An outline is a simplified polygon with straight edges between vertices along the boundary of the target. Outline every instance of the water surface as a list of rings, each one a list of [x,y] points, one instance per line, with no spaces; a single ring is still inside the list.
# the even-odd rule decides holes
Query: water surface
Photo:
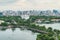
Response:
[[[36,24],[38,25],[47,27],[45,28],[52,27],[54,29],[59,29],[60,31],[60,23],[55,23],[51,24]]]
[[[0,40],[36,40],[36,38],[37,34],[30,32],[32,31],[26,30],[22,30],[19,28],[15,28],[17,29],[8,29],[4,31],[0,30]]]

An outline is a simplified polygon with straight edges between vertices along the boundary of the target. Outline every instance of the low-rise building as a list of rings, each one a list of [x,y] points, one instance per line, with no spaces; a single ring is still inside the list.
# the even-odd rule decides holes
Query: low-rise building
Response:
[[[0,20],[0,24],[3,23],[5,22],[2,20]]]
[[[60,21],[60,19],[51,19],[51,21]]]
[[[40,23],[46,19],[37,19],[36,18],[35,23]]]

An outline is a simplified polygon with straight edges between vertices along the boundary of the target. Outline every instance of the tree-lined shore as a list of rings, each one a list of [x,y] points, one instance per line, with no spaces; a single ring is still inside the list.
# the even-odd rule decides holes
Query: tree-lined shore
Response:
[[[59,18],[60,20],[60,17],[51,17],[39,16],[30,16],[30,18],[26,20],[21,18],[20,16],[11,16],[5,17],[7,16],[2,16],[1,18],[0,16],[0,20],[3,20],[4,22],[5,23],[1,23],[0,26],[3,27],[9,27],[10,26],[12,28],[27,28],[25,29],[30,30],[34,32],[38,32],[40,34],[37,35],[37,39],[35,40],[56,40],[56,39],[60,40],[60,30],[54,29],[54,31],[51,27],[47,28],[44,26],[35,25],[34,21],[37,19],[42,18],[44,18],[46,20],[50,19],[48,20],[55,18]],[[22,26],[24,27],[21,27]],[[46,32],[47,32],[47,33],[46,34]]]

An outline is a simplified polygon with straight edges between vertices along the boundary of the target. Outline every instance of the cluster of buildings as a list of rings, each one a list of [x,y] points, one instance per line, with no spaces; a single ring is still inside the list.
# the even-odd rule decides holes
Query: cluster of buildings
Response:
[[[36,18],[35,23],[51,23],[60,22],[60,19],[56,18],[48,20],[46,20],[42,18],[38,19],[37,20]]]
[[[35,15],[44,16],[60,16],[60,12],[56,10],[44,10],[46,11],[40,10],[36,10],[24,11],[16,11],[10,10],[6,10],[1,12],[0,11],[0,16],[15,16],[28,15],[32,15],[37,16]]]

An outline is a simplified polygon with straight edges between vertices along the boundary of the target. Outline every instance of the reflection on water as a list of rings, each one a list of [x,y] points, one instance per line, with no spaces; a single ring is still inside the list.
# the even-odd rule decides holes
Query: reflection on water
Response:
[[[33,31],[25,30],[27,29],[17,28],[9,28],[9,29],[2,27],[0,27],[0,40],[36,40],[37,34],[32,32]],[[60,23],[56,23],[52,24],[37,24],[41,26],[45,25],[47,27],[45,28],[52,27],[54,29],[59,29],[60,31]]]
[[[36,35],[36,33],[32,33],[32,32],[28,30],[23,30],[22,28],[22,30],[19,28],[9,28],[11,29],[4,28],[0,28],[0,40],[36,40],[37,33]]]

